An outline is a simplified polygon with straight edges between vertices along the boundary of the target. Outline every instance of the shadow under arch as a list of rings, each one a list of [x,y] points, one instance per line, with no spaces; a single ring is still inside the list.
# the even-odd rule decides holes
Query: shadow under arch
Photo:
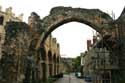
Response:
[[[0,25],[3,25],[4,20],[4,16],[0,16]]]
[[[57,65],[56,61],[57,63],[56,58],[56,54],[53,55],[54,69],[54,75],[56,75],[57,71],[56,73],[57,69]]]
[[[53,71],[53,64],[52,60],[53,62],[52,53],[49,49],[48,54],[48,59],[49,65],[48,63],[49,69],[49,76],[51,77],[53,74],[52,75]]]
[[[46,52],[45,48],[41,48],[39,49],[41,60],[42,58],[42,64],[41,62],[42,68],[42,80],[45,81],[46,81],[47,77],[47,66],[46,61],[47,57],[46,56]]]
[[[72,22],[79,22],[87,25],[94,29],[101,34],[102,34],[104,28],[105,29],[108,31],[106,32],[110,31],[110,30],[112,26],[110,24],[113,20],[108,14],[103,12],[98,9],[87,9],[79,8],[63,7],[54,7],[56,8],[52,8],[49,15],[44,18],[43,17],[42,23],[43,21],[43,27],[45,30],[44,34],[41,34],[41,37],[40,37],[36,47],[37,50],[39,47],[39,46],[44,44],[46,39],[51,32],[60,26],[67,23]]]
[[[43,61],[45,61],[47,57],[46,56],[46,52],[45,48],[40,48],[39,50],[40,54],[40,58],[41,57]]]

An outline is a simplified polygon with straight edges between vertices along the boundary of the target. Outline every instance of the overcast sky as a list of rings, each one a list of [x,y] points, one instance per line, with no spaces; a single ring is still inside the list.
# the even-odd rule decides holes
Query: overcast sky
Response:
[[[91,9],[97,8],[105,12],[106,12],[111,15],[112,11],[115,13],[116,20],[118,18],[122,11],[125,5],[125,1],[123,0],[0,0],[0,4],[3,8],[2,7],[3,11],[7,8],[11,6],[13,9],[13,13],[14,11],[17,17],[19,15],[17,14],[23,13],[24,15],[24,21],[27,22],[28,17],[30,14],[30,13],[34,11],[38,13],[41,17],[41,19],[49,14],[49,10],[50,11],[52,7],[61,6],[70,6],[75,8],[76,7]],[[89,26],[79,23],[75,22],[72,22],[65,24],[61,26],[52,33],[54,37],[56,37],[58,41],[60,44],[61,50],[61,54],[63,55],[67,55],[64,57],[75,57],[81,54],[80,53],[80,52],[84,52],[86,49],[86,40],[88,39],[92,39],[93,31]]]

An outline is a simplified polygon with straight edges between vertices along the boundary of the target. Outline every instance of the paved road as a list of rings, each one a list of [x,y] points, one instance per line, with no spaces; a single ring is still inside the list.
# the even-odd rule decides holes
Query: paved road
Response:
[[[79,79],[77,78],[72,74],[68,75],[64,75],[63,78],[60,79],[54,82],[55,83],[88,83],[83,80],[85,79]]]

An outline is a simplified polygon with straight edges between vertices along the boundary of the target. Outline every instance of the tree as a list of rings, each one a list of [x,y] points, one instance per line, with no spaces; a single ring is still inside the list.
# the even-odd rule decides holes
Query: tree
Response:
[[[81,57],[79,56],[77,56],[77,57],[73,59],[73,60],[74,65],[73,63],[74,67],[75,70],[78,69],[79,65],[80,66],[81,61]]]

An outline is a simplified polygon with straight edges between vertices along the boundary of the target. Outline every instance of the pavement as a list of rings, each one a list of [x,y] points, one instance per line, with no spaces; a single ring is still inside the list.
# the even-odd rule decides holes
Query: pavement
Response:
[[[82,79],[76,78],[74,74],[69,74],[71,75],[64,75],[63,78],[61,78],[54,82],[52,83],[88,83],[83,80],[85,79]]]

